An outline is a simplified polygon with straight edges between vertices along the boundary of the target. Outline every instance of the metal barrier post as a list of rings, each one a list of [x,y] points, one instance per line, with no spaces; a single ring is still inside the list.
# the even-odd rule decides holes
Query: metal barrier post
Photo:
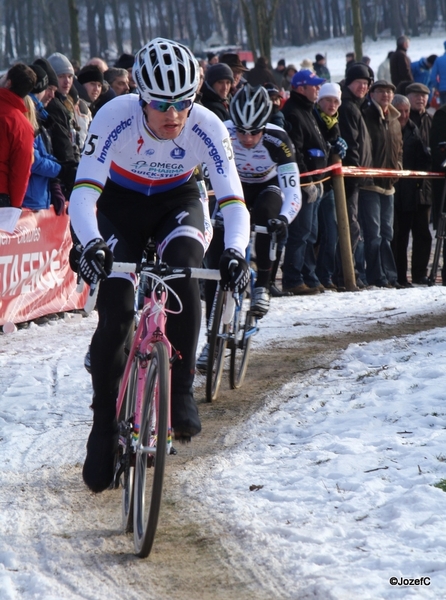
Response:
[[[338,225],[338,232],[344,283],[347,291],[360,291],[356,284],[356,279],[354,269],[350,233],[343,173],[342,172],[342,163],[339,157],[335,156],[332,164],[339,164],[339,169],[332,170],[332,181],[335,199],[336,212]]]

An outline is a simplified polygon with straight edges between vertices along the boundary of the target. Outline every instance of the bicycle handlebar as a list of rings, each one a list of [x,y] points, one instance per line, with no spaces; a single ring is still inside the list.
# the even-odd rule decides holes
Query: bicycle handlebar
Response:
[[[154,273],[159,277],[169,276],[188,277],[198,279],[206,279],[218,281],[221,279],[220,271],[215,269],[209,269],[186,267],[170,267],[166,265],[160,266],[156,265],[146,265],[139,263],[114,262],[112,272],[123,273]],[[96,284],[92,284],[83,310],[88,314],[94,309],[96,302],[100,284],[100,279]]]

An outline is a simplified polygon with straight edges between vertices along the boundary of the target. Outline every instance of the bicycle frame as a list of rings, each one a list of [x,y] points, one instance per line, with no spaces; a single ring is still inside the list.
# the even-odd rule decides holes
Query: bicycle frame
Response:
[[[144,302],[127,360],[120,386],[117,400],[116,411],[118,419],[122,408],[134,358],[138,356],[143,362],[149,360],[151,349],[156,342],[162,342],[166,347],[170,363],[173,360],[172,347],[165,333],[165,327],[167,319],[167,314],[165,310],[166,296],[165,290],[159,288],[160,284],[155,282],[149,277],[149,287],[144,296]],[[138,375],[136,393],[136,403],[132,428],[132,445],[135,449],[138,442],[144,388],[147,369],[138,369]],[[170,454],[172,447],[172,435],[170,421],[170,407],[169,405],[167,454]],[[120,444],[125,445],[121,439]]]

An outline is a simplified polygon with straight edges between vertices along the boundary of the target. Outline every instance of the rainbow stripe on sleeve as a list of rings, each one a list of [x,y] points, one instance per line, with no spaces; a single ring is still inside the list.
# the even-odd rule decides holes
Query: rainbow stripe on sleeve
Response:
[[[241,204],[245,206],[245,202],[244,198],[231,196],[232,197],[227,197],[219,199],[218,202],[220,209],[222,209],[232,205],[236,205]]]
[[[104,186],[100,183],[96,181],[87,179],[83,179],[76,181],[76,182],[73,188],[73,190],[75,190],[81,188],[88,188],[93,191],[99,193],[97,194],[101,194]]]

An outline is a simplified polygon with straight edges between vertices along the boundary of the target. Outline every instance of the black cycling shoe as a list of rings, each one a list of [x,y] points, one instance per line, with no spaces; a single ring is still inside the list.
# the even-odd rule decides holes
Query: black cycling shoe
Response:
[[[287,291],[280,290],[276,285],[277,284],[271,284],[270,287],[270,293],[272,297],[277,297],[292,296],[293,294]]]
[[[190,441],[191,438],[201,432],[201,425],[196,404],[192,394],[186,393],[181,394],[172,394],[172,427],[174,431],[174,438],[182,442]]]
[[[92,492],[99,493],[109,488],[112,483],[114,478],[115,456],[118,449],[118,428],[116,420],[110,423],[102,423],[96,417],[87,442],[87,455],[83,467],[82,473],[84,482]]]

